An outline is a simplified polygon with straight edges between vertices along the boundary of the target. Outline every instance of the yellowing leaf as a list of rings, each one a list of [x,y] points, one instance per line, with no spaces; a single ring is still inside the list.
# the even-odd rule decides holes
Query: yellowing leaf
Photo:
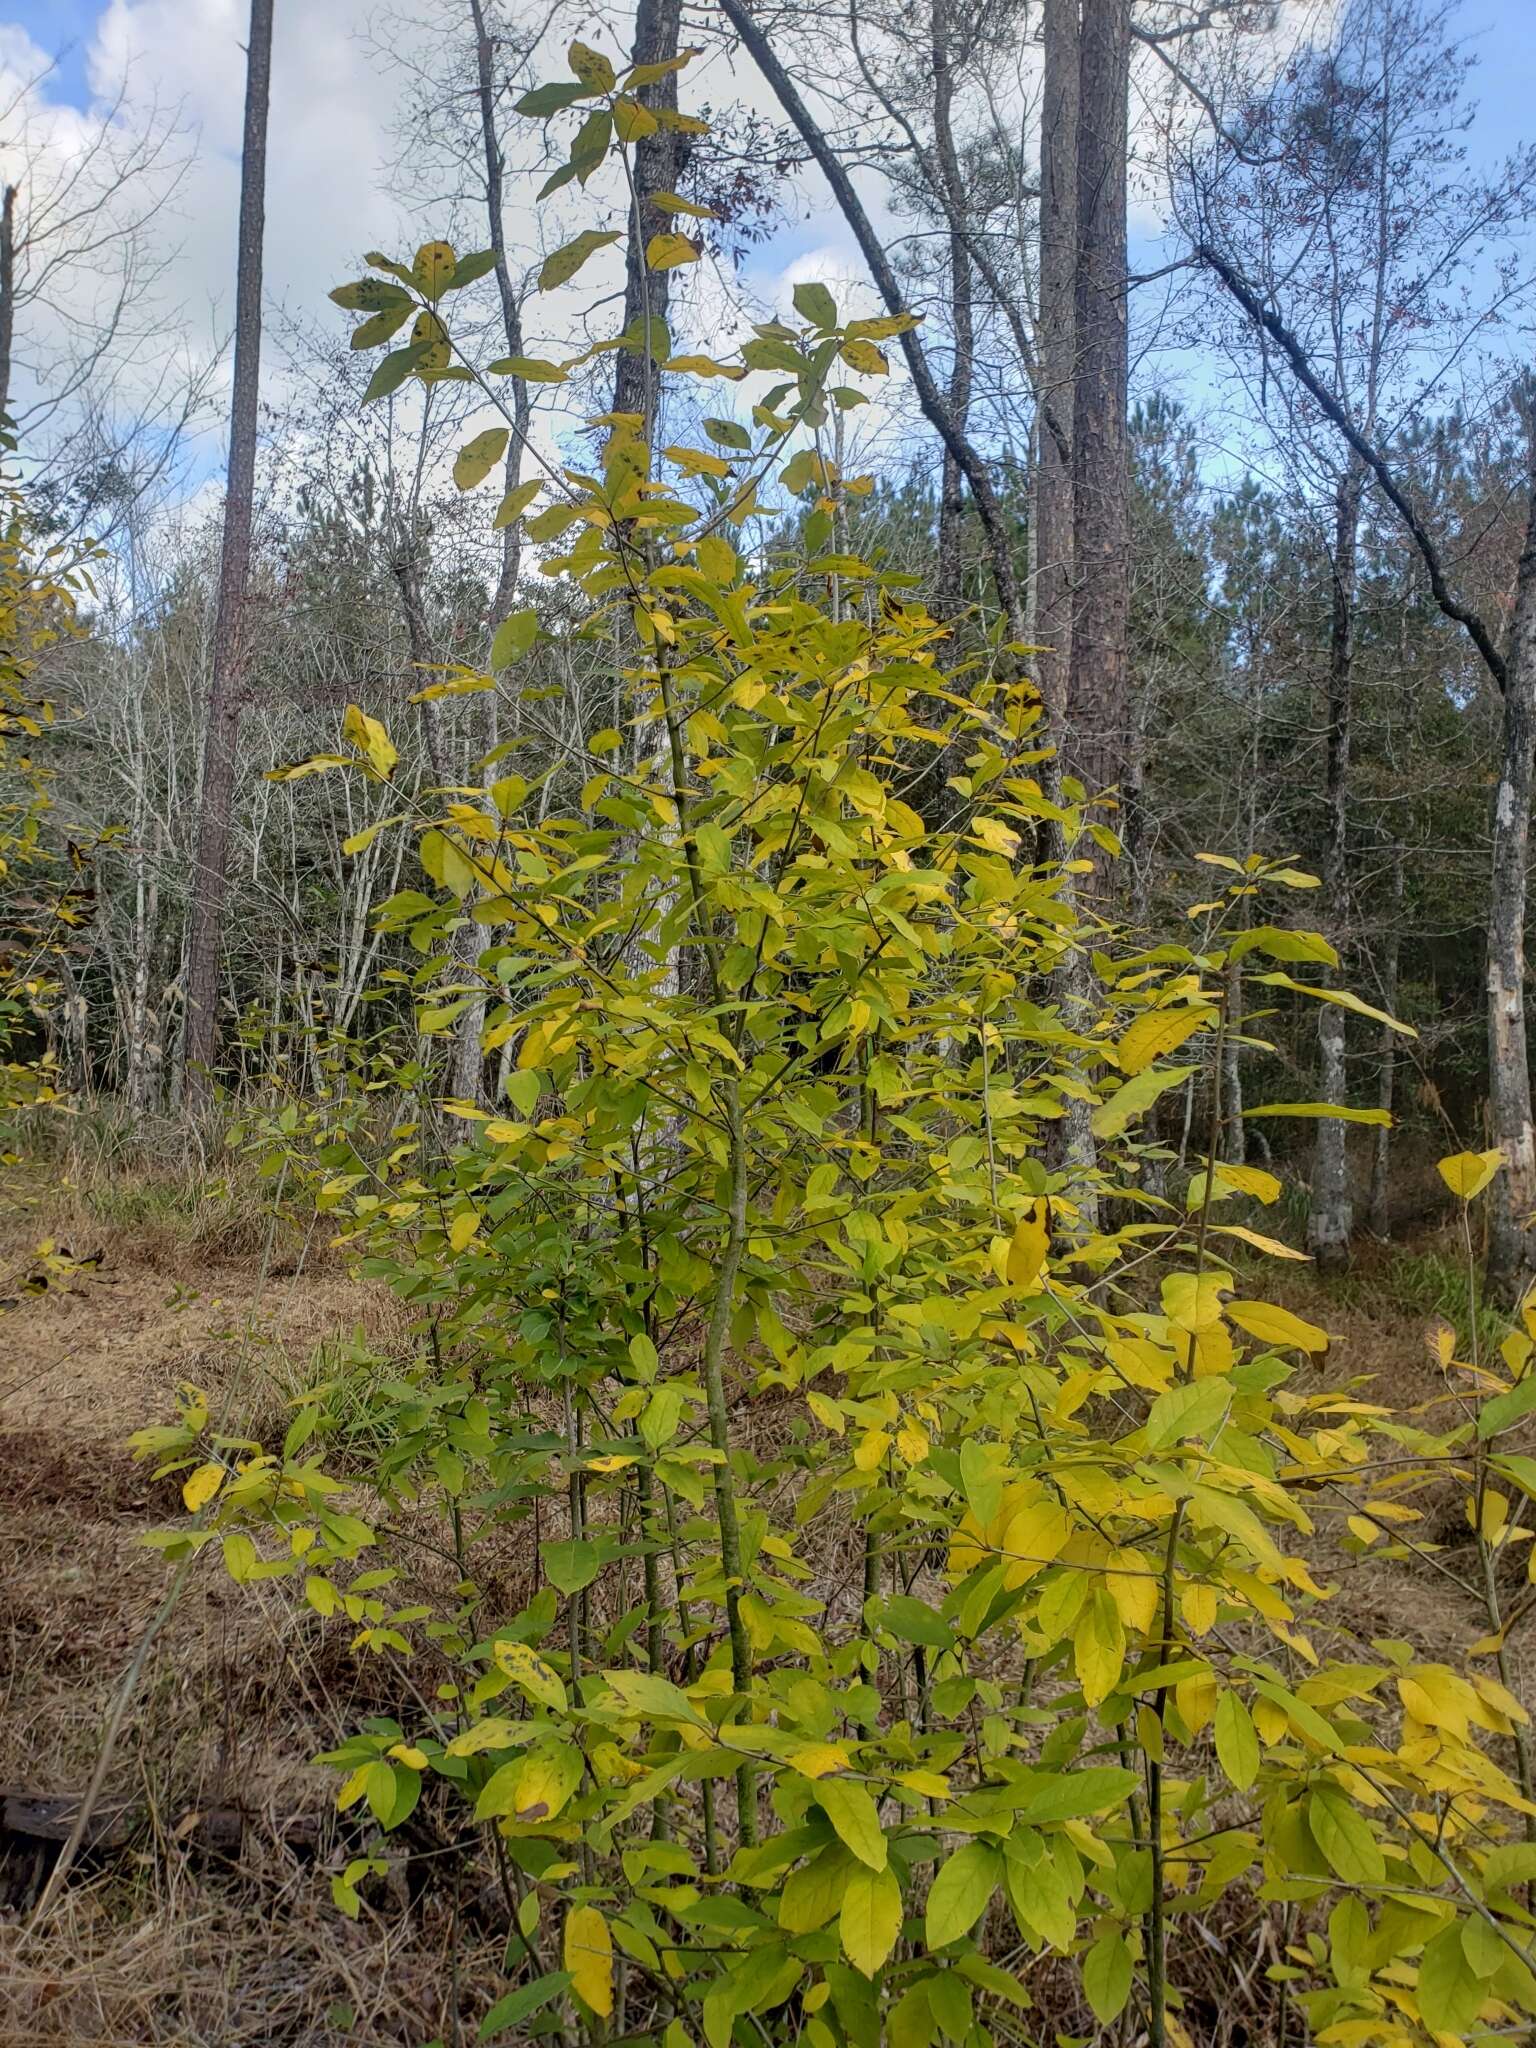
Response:
[[[925,1942],[930,1951],[941,1949],[966,1935],[988,1906],[1003,1877],[1003,1860],[1000,1852],[989,1844],[975,1840],[961,1847],[940,1866],[927,1898],[925,1921]]]
[[[1252,1717],[1245,1703],[1235,1691],[1228,1689],[1222,1693],[1215,1715],[1214,1735],[1218,1758],[1226,1775],[1238,1790],[1247,1790],[1256,1780],[1260,1759],[1259,1743]]]
[[[184,1503],[188,1510],[195,1513],[212,1500],[219,1491],[226,1476],[226,1467],[216,1462],[208,1462],[198,1467],[183,1484],[182,1495]]]
[[[558,1673],[527,1644],[517,1641],[496,1642],[494,1653],[496,1665],[535,1700],[557,1712],[563,1711],[566,1705],[565,1686]]]
[[[1504,1162],[1502,1151],[1498,1147],[1481,1153],[1464,1152],[1437,1161],[1437,1169],[1450,1191],[1463,1201],[1470,1201],[1487,1186]]]
[[[1302,1349],[1310,1353],[1320,1354],[1328,1351],[1329,1339],[1326,1331],[1286,1310],[1268,1303],[1246,1300],[1234,1300],[1227,1303],[1227,1317],[1240,1328],[1264,1342]]]
[[[872,1979],[891,1955],[902,1927],[902,1900],[899,1882],[890,1868],[876,1871],[857,1865],[846,1878],[839,1915],[839,1934],[845,1955],[864,1976]]]
[[[1365,1002],[1351,991],[1335,989],[1299,982],[1285,973],[1277,971],[1255,976],[1255,981],[1263,985],[1284,988],[1349,1010],[1411,1038],[1419,1036],[1415,1029]]]
[[[509,438],[509,432],[505,427],[489,428],[472,438],[460,451],[453,465],[453,480],[461,493],[477,486],[504,455]]]
[[[1390,1127],[1393,1119],[1388,1111],[1377,1108],[1368,1109],[1314,1102],[1286,1102],[1245,1109],[1242,1113],[1245,1118],[1278,1117],[1329,1119],[1352,1123]]]
[[[1094,1589],[1079,1619],[1073,1636],[1074,1664],[1087,1706],[1096,1706],[1114,1690],[1123,1669],[1125,1650],[1124,1629],[1118,1610],[1107,1588],[1098,1584]]]
[[[571,1975],[572,1987],[588,2008],[602,2019],[610,2018],[613,2010],[613,1951],[611,1935],[603,1915],[593,1906],[578,1906],[568,1913],[564,1927],[563,1958],[565,1968]]]
[[[816,1798],[841,1841],[866,1868],[883,1871],[889,1854],[874,1799],[860,1785],[834,1778],[816,1780]]]
[[[843,360],[856,370],[864,374],[884,376],[888,373],[889,364],[882,351],[867,339],[849,339],[842,344],[839,352]]]
[[[473,1209],[459,1213],[452,1218],[449,1227],[449,1241],[453,1253],[461,1253],[477,1234],[480,1227],[480,1217]]]
[[[445,292],[452,281],[458,263],[452,246],[440,240],[424,244],[418,249],[412,267],[412,277],[425,298],[436,300]]]
[[[618,241],[621,236],[615,231],[586,230],[545,259],[540,270],[538,288],[542,291],[550,291],[571,280],[596,252]]]

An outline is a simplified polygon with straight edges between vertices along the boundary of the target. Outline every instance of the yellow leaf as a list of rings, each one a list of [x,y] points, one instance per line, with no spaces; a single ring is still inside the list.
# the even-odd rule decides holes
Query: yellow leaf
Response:
[[[1222,1295],[1226,1281],[1219,1275],[1181,1272],[1166,1276],[1162,1283],[1161,1298],[1164,1311],[1175,1327],[1197,1335],[1215,1326],[1222,1318]]]
[[[1227,1304],[1228,1318],[1240,1328],[1264,1342],[1302,1349],[1310,1353],[1322,1354],[1330,1347],[1327,1333],[1319,1327],[1275,1305],[1258,1301],[1234,1300]]]
[[[183,1484],[182,1496],[188,1510],[195,1513],[215,1497],[226,1476],[226,1467],[216,1462],[209,1462],[198,1467]]]
[[[892,1441],[890,1433],[884,1430],[873,1429],[866,1432],[854,1449],[854,1463],[857,1469],[864,1472],[871,1472],[879,1466]]]
[[[695,262],[699,259],[699,247],[688,237],[680,233],[668,231],[653,235],[647,245],[646,256],[648,269],[663,271]]]
[[[1201,1636],[1208,1632],[1215,1622],[1218,1610],[1217,1594],[1212,1586],[1191,1582],[1183,1588],[1180,1595],[1180,1609],[1184,1620],[1192,1635]]]
[[[383,725],[377,720],[365,714],[355,705],[348,705],[343,720],[343,735],[381,777],[387,779],[398,759],[398,754]]]
[[[1307,1262],[1310,1255],[1286,1245],[1282,1242],[1242,1226],[1211,1226],[1211,1234],[1235,1238],[1273,1257]]]
[[[602,2019],[610,2018],[613,2010],[613,1952],[611,1935],[603,1915],[593,1906],[580,1906],[571,1910],[565,1921],[563,1949],[564,1968],[571,1974],[572,1987],[588,2008]]]
[[[398,1743],[392,1746],[387,1753],[392,1758],[396,1759],[408,1767],[418,1771],[425,1770],[428,1766],[429,1760],[425,1752],[413,1745]]]
[[[1016,1223],[1007,1254],[1006,1279],[1011,1288],[1026,1289],[1032,1284],[1043,1267],[1049,1246],[1050,1234],[1049,1206],[1043,1197],[1033,1202]]]
[[[816,1743],[802,1746],[791,1752],[786,1759],[789,1766],[807,1778],[818,1779],[850,1767],[851,1757],[843,1745],[835,1743]]]
[[[460,451],[453,465],[453,481],[461,492],[471,490],[480,483],[504,454],[509,438],[509,431],[505,428],[490,428],[473,437]]]
[[[1057,1557],[1071,1535],[1071,1524],[1065,1510],[1056,1500],[1046,1498],[1022,1507],[1008,1521],[1001,1544],[1005,1562],[1004,1585],[1010,1592],[1023,1584]]]
[[[1214,1020],[1218,1012],[1212,1007],[1185,1007],[1151,1011],[1135,1019],[1122,1036],[1116,1050],[1121,1068],[1128,1075],[1138,1074],[1155,1060],[1174,1050],[1197,1031]]]
[[[449,1228],[449,1241],[453,1253],[461,1253],[477,1234],[480,1227],[479,1213],[468,1209],[452,1217]]]
[[[1463,1201],[1470,1201],[1487,1186],[1503,1163],[1503,1153],[1498,1147],[1481,1153],[1465,1152],[1442,1159],[1437,1164],[1437,1169],[1450,1191]]]
[[[494,1654],[497,1666],[536,1700],[558,1712],[565,1711],[566,1695],[564,1684],[558,1673],[527,1644],[519,1641],[505,1641],[496,1643]]]

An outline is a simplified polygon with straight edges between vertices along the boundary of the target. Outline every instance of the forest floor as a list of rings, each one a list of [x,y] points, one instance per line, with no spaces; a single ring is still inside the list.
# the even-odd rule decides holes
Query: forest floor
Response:
[[[351,1824],[334,1814],[334,1774],[308,1762],[368,1715],[396,1707],[389,1664],[355,1659],[283,1581],[236,1589],[221,1570],[196,1568],[152,1642],[72,1879],[36,1916],[52,1862],[94,1768],[114,1698],[163,1605],[172,1573],[138,1538],[179,1515],[175,1480],[155,1482],[124,1446],[132,1429],[170,1418],[177,1383],[194,1381],[235,1434],[272,1434],[296,1393],[320,1380],[356,1330],[385,1349],[399,1316],[389,1299],[350,1278],[322,1247],[272,1246],[258,1219],[130,1181],[75,1189],[59,1181],[0,1190],[0,1274],[24,1270],[27,1249],[48,1234],[95,1262],[66,1286],[0,1311],[0,1922],[0,2043],[334,2048],[454,2040],[451,1987],[485,1986],[458,2001],[465,2033],[501,1986],[500,1900],[475,1896],[450,1849],[426,1842],[351,1923],[331,1906],[327,1880],[357,1850]],[[1318,1375],[1329,1386],[1369,1380],[1368,1397],[1408,1406],[1446,1394],[1424,1332],[1467,1311],[1455,1244],[1423,1229],[1409,1248],[1365,1250],[1348,1281],[1329,1287],[1296,1267],[1270,1293],[1335,1333]],[[1331,1618],[1358,1638],[1403,1637],[1454,1662],[1485,1625],[1454,1587],[1421,1564],[1349,1557],[1334,1547],[1320,1559],[1339,1588]],[[1451,1551],[1466,1540],[1449,1507],[1425,1532]],[[1520,1693],[1536,1701],[1536,1658],[1515,1645]]]

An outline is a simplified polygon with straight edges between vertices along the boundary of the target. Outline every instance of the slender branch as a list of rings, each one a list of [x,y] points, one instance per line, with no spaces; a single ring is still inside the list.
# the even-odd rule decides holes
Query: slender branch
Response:
[[[1366,467],[1405,524],[1424,563],[1433,597],[1442,614],[1463,627],[1501,693],[1507,688],[1506,664],[1480,614],[1458,601],[1448,587],[1437,548],[1378,448],[1351,422],[1342,405],[1317,376],[1302,345],[1277,314],[1264,306],[1254,289],[1211,244],[1202,242],[1195,246],[1194,256],[1211,270],[1256,326],[1277,343],[1296,377]]]

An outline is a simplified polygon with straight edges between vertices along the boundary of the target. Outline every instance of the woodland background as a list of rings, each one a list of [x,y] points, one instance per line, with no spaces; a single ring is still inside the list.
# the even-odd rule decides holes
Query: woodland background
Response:
[[[1193,853],[1292,852],[1321,876],[1345,980],[1420,1030],[1406,1055],[1368,1024],[1281,1008],[1265,1070],[1291,1094],[1400,1110],[1409,1130],[1502,1140],[1489,1096],[1488,938],[1519,918],[1492,831],[1507,736],[1499,687],[1469,633],[1440,606],[1402,512],[1326,412],[1330,400],[1394,478],[1454,602],[1506,642],[1528,503],[1521,383],[1529,353],[1534,148],[1500,159],[1479,135],[1477,70],[1458,9],[1421,0],[1354,0],[1337,8],[1097,4],[1087,10],[936,2],[924,10],[780,10],[760,18],[780,76],[765,80],[725,19],[643,7],[635,47],[712,46],[719,97],[740,88],[709,138],[664,137],[668,181],[715,212],[701,263],[663,306],[682,344],[730,319],[744,261],[827,194],[831,164],[892,287],[924,322],[884,401],[843,415],[848,457],[876,480],[849,520],[848,546],[904,571],[964,644],[1011,611],[1062,725],[1064,767],[1098,790],[1127,851],[1108,886],[1113,906],[1152,929],[1186,893]],[[187,1016],[217,1011],[220,1085],[313,1070],[325,1032],[349,1030],[380,947],[368,911],[397,884],[387,844],[344,858],[352,798],[318,782],[273,787],[262,770],[324,744],[346,702],[402,703],[433,664],[480,660],[489,630],[518,603],[558,604],[516,528],[497,538],[448,474],[464,420],[451,385],[359,409],[368,367],[322,305],[269,309],[243,633],[220,686],[238,748],[205,753],[222,531],[200,430],[217,417],[226,377],[164,297],[192,141],[137,81],[74,159],[31,130],[9,140],[0,380],[48,526],[105,545],[86,631],[50,657],[57,838],[93,843],[94,916],[70,952],[53,1030],[71,1087],[135,1117],[178,1113],[189,1051],[205,1073],[213,1042]],[[401,92],[397,158],[382,180],[380,220],[405,207],[506,259],[474,290],[482,321],[520,354],[526,317],[582,328],[584,305],[528,301],[550,224],[527,207],[539,150],[508,127],[510,102],[575,24],[465,2],[395,38],[420,64]],[[541,646],[520,678],[511,733],[488,731],[482,706],[444,704],[404,721],[426,769],[499,744],[545,795],[586,778],[585,740],[613,721],[605,680]],[[1324,1124],[1311,1170],[1313,1248],[1339,1260],[1354,1225],[1393,1230],[1392,1138]],[[624,399],[601,355],[570,389],[513,380],[540,444],[580,452],[586,417]],[[1246,1054],[1232,1052],[1228,1142],[1241,1147]],[[1321,399],[1251,311],[1279,320],[1321,388]],[[770,509],[758,538],[766,553],[787,536]]]

